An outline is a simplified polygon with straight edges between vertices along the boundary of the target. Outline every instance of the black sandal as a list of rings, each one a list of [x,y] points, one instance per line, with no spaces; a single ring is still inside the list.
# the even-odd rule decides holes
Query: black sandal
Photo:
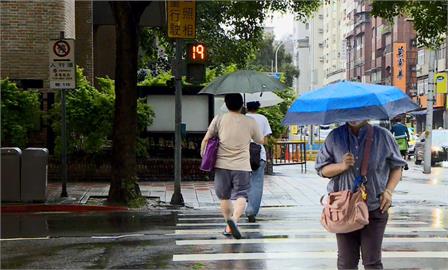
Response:
[[[225,228],[222,234],[226,237],[231,237],[232,236],[231,232],[229,232],[225,229],[227,228]]]
[[[236,239],[241,239],[241,234],[237,226],[234,221],[230,219],[231,220],[227,220],[227,225],[230,227],[232,236]]]

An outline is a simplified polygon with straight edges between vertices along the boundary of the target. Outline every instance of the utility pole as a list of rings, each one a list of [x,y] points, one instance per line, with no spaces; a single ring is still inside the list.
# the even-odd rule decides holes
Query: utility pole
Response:
[[[437,57],[436,55],[436,51],[430,48],[429,61],[428,88],[427,99],[427,107],[425,135],[424,150],[424,169],[423,173],[427,174],[431,174],[431,154],[432,138],[433,116],[434,92],[434,77],[436,65],[436,61]]]

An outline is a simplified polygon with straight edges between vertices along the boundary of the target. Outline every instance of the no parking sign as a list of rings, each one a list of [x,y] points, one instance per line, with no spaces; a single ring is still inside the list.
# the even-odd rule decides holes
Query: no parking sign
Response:
[[[76,66],[75,64],[74,43],[74,39],[61,39],[59,40],[53,40],[49,42],[49,74],[50,88],[55,89],[74,89],[76,86],[75,70]]]

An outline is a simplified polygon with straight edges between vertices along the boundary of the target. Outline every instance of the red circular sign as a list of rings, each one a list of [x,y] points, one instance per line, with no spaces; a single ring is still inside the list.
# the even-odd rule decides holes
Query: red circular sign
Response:
[[[67,42],[63,40],[58,40],[60,41],[55,42],[53,46],[53,51],[57,56],[62,57],[66,57],[70,52],[70,46]]]

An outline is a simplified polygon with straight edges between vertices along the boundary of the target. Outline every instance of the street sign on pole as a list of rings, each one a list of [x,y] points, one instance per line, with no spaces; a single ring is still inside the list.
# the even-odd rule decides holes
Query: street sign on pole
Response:
[[[76,80],[75,76],[76,72],[75,59],[75,54],[74,39],[60,39],[58,40],[51,40],[49,43],[49,73],[50,89],[74,89],[76,85]]]
[[[195,1],[167,1],[168,11],[168,38],[185,39],[194,39],[196,36],[196,5]]]
[[[183,39],[192,39],[196,38],[196,5],[195,1],[167,1],[168,27],[168,37],[176,39],[176,58],[173,64],[173,69],[175,80],[175,149],[174,192],[170,203],[174,205],[184,205],[184,203],[181,191],[181,173],[182,169],[181,165],[182,137],[182,78],[183,62],[182,58],[183,52]]]
[[[176,58],[174,62],[174,67],[173,67],[175,83],[175,153],[174,186],[174,192],[171,199],[170,204],[175,205],[184,205],[183,197],[181,191],[181,178],[182,168],[181,163],[182,159],[181,155],[182,151],[181,143],[182,145],[182,77],[180,65],[182,64],[183,44],[182,40],[178,39],[176,41]]]
[[[75,75],[76,73],[74,39],[65,39],[63,30],[61,31],[59,40],[53,40],[49,42],[49,74],[50,88],[55,89],[61,89],[61,163],[62,185],[61,197],[68,197],[67,188],[67,181],[68,177],[67,166],[67,148],[66,125],[66,91],[69,89],[74,89],[76,86],[76,79]]]
[[[281,76],[282,73],[280,72],[266,72],[267,75],[274,78],[274,79],[279,80],[280,80]]]

